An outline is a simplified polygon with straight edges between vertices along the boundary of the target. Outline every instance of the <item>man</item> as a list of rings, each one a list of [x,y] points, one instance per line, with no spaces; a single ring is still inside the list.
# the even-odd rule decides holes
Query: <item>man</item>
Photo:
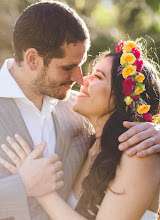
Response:
[[[84,130],[83,117],[72,111],[71,106],[76,96],[76,92],[70,92],[66,100],[57,102],[57,99],[62,100],[66,98],[69,90],[74,82],[83,83],[81,67],[86,58],[90,43],[88,30],[85,24],[76,13],[66,5],[56,1],[50,1],[48,2],[40,2],[33,5],[26,9],[18,19],[14,28],[13,37],[13,44],[16,58],[5,61],[0,73],[0,138],[0,144],[5,143],[8,135],[13,138],[16,133],[21,135],[30,146],[38,145],[43,140],[47,141],[47,146],[44,152],[44,158],[35,160],[35,155],[32,156],[28,162],[23,164],[19,174],[10,175],[4,167],[0,166],[0,219],[31,220],[47,220],[49,217],[32,197],[44,195],[54,190],[61,188],[63,184],[58,172],[60,165],[56,163],[58,159],[54,153],[58,154],[63,165],[64,173],[64,186],[60,191],[61,196],[66,200],[70,191],[75,178],[89,147],[90,143],[88,136]],[[147,142],[149,147],[154,144],[154,139],[158,144],[159,133],[152,126],[147,123],[148,129],[146,130],[140,125],[128,124],[127,127],[132,127],[124,136],[121,141],[126,140],[120,147],[123,149],[139,141],[146,139],[140,146],[144,148]],[[0,155],[11,163],[1,149]],[[156,139],[149,138],[151,135],[151,128],[154,133]],[[136,137],[136,132],[142,132],[138,139]],[[39,167],[39,172],[35,173],[35,167]],[[42,152],[44,148],[44,144],[42,144]],[[18,166],[19,161],[14,162]],[[7,140],[9,143],[10,139],[8,136]],[[7,152],[3,145],[3,150]],[[55,178],[57,183],[55,185]]]
[[[42,2],[31,6],[19,17],[14,28],[13,37],[13,43],[15,55],[15,59],[7,60],[4,64],[1,70],[1,84],[0,88],[1,115],[0,131],[1,135],[0,144],[4,143],[7,136],[13,137],[17,133],[21,135],[31,146],[39,144],[43,140],[47,141],[47,146],[44,152],[45,159],[43,164],[43,160],[36,165],[32,160],[26,170],[30,170],[30,174],[23,170],[20,175],[11,175],[2,167],[0,167],[0,173],[1,177],[0,186],[0,219],[8,218],[13,216],[16,219],[48,219],[47,215],[31,197],[35,195],[35,192],[40,195],[44,194],[61,187],[62,183],[60,180],[55,187],[54,181],[51,177],[44,179],[45,191],[41,180],[34,183],[29,180],[29,176],[37,177],[33,171],[35,166],[40,167],[40,173],[44,168],[44,175],[47,175],[47,169],[51,169],[52,164],[56,159],[50,155],[56,152],[65,166],[69,175],[71,165],[73,168],[70,179],[66,179],[66,183],[61,195],[66,198],[72,183],[86,153],[89,143],[88,135],[83,130],[83,123],[82,118],[71,110],[71,106],[75,96],[75,92],[71,94],[68,100],[57,104],[57,99],[63,100],[74,82],[81,83],[83,82],[81,67],[86,58],[90,43],[88,30],[85,24],[75,12],[66,5],[58,2]],[[73,155],[79,160],[70,162]],[[5,158],[4,152],[1,150],[0,155]],[[26,197],[30,197],[28,201],[30,209],[29,211]],[[51,175],[58,173],[54,169]]]

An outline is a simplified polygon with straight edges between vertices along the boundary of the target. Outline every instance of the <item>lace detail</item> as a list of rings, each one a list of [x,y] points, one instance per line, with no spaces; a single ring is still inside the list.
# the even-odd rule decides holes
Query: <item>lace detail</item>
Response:
[[[160,220],[160,210],[159,208],[157,215],[157,220]]]

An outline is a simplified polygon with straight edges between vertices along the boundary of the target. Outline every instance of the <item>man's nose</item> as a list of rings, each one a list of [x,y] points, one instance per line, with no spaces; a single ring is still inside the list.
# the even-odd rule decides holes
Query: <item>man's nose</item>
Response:
[[[79,84],[82,84],[83,82],[83,75],[82,70],[80,66],[77,66],[77,68],[75,68],[73,72],[72,72],[70,76],[70,80]]]

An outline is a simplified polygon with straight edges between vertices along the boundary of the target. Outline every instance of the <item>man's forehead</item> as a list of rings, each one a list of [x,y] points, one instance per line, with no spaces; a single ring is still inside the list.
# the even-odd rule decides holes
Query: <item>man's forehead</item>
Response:
[[[83,59],[79,62],[70,62],[72,63],[68,62],[64,62],[63,65],[64,66],[70,68],[83,65],[83,64],[86,60],[86,56],[87,57],[86,55],[84,59]]]
[[[83,56],[87,51],[87,46],[85,41],[79,41],[76,43],[68,43],[70,44],[64,43],[64,46],[63,44],[62,48],[64,51],[66,56],[70,55],[74,55],[73,54],[78,56],[79,55]]]
[[[74,57],[71,61],[69,58],[67,60],[67,56],[63,63],[64,65],[64,66],[68,67],[72,67],[79,66],[83,65],[83,62],[84,64],[87,58],[87,51],[84,55],[78,58]]]
[[[64,64],[69,66],[73,66],[72,67],[81,65],[86,61],[87,57],[87,50],[85,42],[79,42],[77,43],[71,43],[67,45],[65,45],[63,46],[64,52]]]

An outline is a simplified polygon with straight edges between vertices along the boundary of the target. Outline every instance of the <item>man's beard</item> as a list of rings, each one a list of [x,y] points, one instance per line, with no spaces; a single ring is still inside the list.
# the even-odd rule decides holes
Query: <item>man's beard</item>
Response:
[[[67,96],[68,91],[63,91],[59,83],[53,82],[50,83],[47,77],[47,72],[45,66],[41,71],[37,77],[34,81],[32,85],[33,85],[34,92],[38,95],[45,95],[61,100],[65,99]],[[72,84],[72,82],[67,82],[69,83],[62,83],[62,85],[65,85]]]

